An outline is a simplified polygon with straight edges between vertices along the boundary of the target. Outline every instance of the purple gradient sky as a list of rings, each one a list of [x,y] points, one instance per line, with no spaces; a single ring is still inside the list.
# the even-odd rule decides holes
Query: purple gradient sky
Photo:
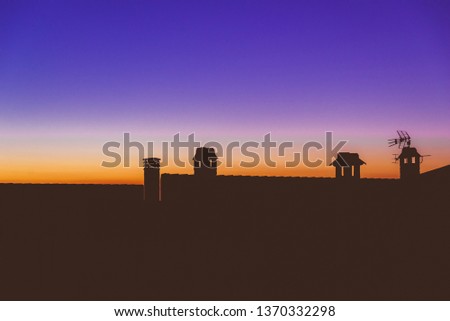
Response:
[[[349,139],[356,151],[369,155],[382,154],[386,159],[393,151],[386,148],[386,139],[394,136],[396,129],[407,129],[418,144],[428,148],[424,153],[436,155],[430,165],[439,166],[449,164],[450,145],[450,1],[444,1],[198,1],[25,1],[0,1],[0,133],[2,137],[0,163],[7,168],[25,157],[43,150],[42,160],[69,155],[74,162],[91,157],[96,160],[104,141],[120,138],[125,131],[147,139],[168,139],[178,132],[193,133],[206,140],[241,140],[263,136],[267,131],[288,139],[322,138],[326,130],[333,131],[341,138]]]

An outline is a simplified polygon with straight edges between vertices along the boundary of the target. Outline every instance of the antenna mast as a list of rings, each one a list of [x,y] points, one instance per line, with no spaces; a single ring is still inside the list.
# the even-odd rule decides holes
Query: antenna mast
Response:
[[[401,149],[405,147],[410,147],[411,143],[411,138],[407,132],[406,131],[398,130],[397,129],[398,138],[389,139],[388,141],[389,147],[391,147],[397,145],[398,145],[398,148]]]

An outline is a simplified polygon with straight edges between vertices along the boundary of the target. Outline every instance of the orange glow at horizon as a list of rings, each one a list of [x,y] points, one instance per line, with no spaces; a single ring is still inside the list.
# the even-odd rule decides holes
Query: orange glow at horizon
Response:
[[[122,167],[112,168],[101,167],[97,161],[91,164],[75,162],[71,164],[67,163],[63,165],[50,162],[46,164],[40,163],[39,166],[28,166],[19,163],[14,166],[9,166],[0,163],[3,169],[0,179],[0,183],[50,183],[73,184],[143,184],[143,169],[137,166],[126,168]],[[316,168],[308,168],[301,164],[294,168],[277,167],[273,168],[262,165],[252,168],[246,168],[235,166],[230,168],[218,166],[218,175],[269,176],[317,177],[334,177],[334,167],[328,166],[323,166]],[[399,178],[399,164],[373,159],[368,160],[360,157],[368,163],[361,167],[361,178]],[[184,168],[180,168],[173,166],[161,167],[161,174],[167,173],[172,174],[193,174],[193,170],[191,166]],[[422,163],[421,172],[447,165],[447,163],[430,158],[425,159],[424,163]]]
[[[13,137],[9,141],[5,139],[1,147],[4,152],[0,156],[0,183],[50,183],[83,184],[143,184],[143,172],[139,165],[139,156],[136,149],[132,149],[130,155],[130,167],[125,168],[122,163],[118,166],[113,168],[102,167],[102,161],[111,161],[102,152],[102,146],[107,139],[81,137],[57,137],[54,135],[46,137]],[[262,150],[258,148],[257,153],[260,157],[260,165],[252,168],[242,167],[240,161],[251,161],[248,157],[241,155],[237,149],[233,155],[232,167],[228,167],[223,164],[218,168],[218,175],[280,176],[307,177],[334,177],[335,173],[334,168],[323,163],[318,168],[308,168],[303,161],[298,165],[290,169],[284,166],[285,162],[293,159],[292,150],[283,157],[272,157],[278,166],[272,168],[263,164]],[[367,164],[361,167],[361,178],[399,178],[399,164],[392,163],[394,153],[399,153],[399,149],[386,147],[386,141],[378,137],[371,140],[357,138],[348,143],[342,151],[357,152]],[[450,164],[450,149],[441,148],[449,140],[445,138],[437,139],[424,138],[415,145],[421,154],[431,154],[432,156],[426,157],[421,165],[421,173]],[[193,174],[193,167],[189,164],[184,168],[177,167],[174,163],[173,155],[169,155],[169,165],[161,167],[161,174],[167,173],[176,174]],[[323,160],[325,155],[324,150],[312,150],[309,156],[309,161]],[[187,152],[183,150],[179,155],[182,160],[188,160]],[[224,162],[228,159],[222,156],[218,159]],[[302,151],[300,146],[293,151]],[[155,154],[160,156],[160,150]]]

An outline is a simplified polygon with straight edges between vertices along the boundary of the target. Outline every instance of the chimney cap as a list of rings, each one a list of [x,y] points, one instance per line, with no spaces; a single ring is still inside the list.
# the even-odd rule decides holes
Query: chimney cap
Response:
[[[144,164],[144,168],[159,168],[160,166],[160,158],[152,157],[150,158],[144,158],[143,160]]]

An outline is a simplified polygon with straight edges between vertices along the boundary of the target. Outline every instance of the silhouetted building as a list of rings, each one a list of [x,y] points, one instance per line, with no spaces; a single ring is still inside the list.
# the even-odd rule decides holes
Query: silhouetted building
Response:
[[[217,175],[217,160],[218,158],[215,152],[214,148],[202,147],[196,149],[195,155],[193,159],[194,163],[194,175],[200,177],[212,177]]]
[[[398,138],[393,138],[388,140],[389,146],[397,146],[402,149],[401,154],[397,157],[395,157],[395,162],[400,160],[400,179],[411,179],[418,178],[420,174],[420,164],[424,156],[423,156],[418,153],[416,148],[411,147],[411,138],[408,132],[401,130],[397,130]],[[424,155],[429,156],[431,155]]]
[[[424,179],[429,179],[446,181],[450,181],[450,165],[446,165],[448,166],[441,167],[421,174],[420,177]]]
[[[398,158],[396,159],[400,161],[400,179],[410,179],[419,177],[420,173],[420,164],[422,156],[418,153],[416,148],[407,146],[402,148],[402,151]]]
[[[144,161],[144,200],[148,202],[158,202],[160,199],[160,158],[147,158],[142,161]]]
[[[0,300],[284,300],[450,300],[450,291],[448,247],[450,243],[448,192],[450,188],[450,165],[421,174],[419,179],[403,182],[397,179],[345,179],[302,177],[211,176],[214,171],[204,165],[200,149],[197,161],[196,175],[160,174],[159,158],[144,158],[144,196],[150,203],[142,201],[142,186],[132,185],[0,184],[0,250],[2,257],[0,272]],[[338,174],[359,177],[359,166],[365,163],[354,153],[340,153],[333,165],[339,168]],[[211,165],[211,157],[216,161],[214,150],[206,149],[207,165]],[[29,265],[30,260],[40,264]],[[158,198],[164,202],[156,205]]]
[[[337,159],[330,165],[334,166],[336,170],[336,178],[351,178],[360,179],[360,166],[366,163],[360,159],[358,153],[342,152],[338,154]]]

